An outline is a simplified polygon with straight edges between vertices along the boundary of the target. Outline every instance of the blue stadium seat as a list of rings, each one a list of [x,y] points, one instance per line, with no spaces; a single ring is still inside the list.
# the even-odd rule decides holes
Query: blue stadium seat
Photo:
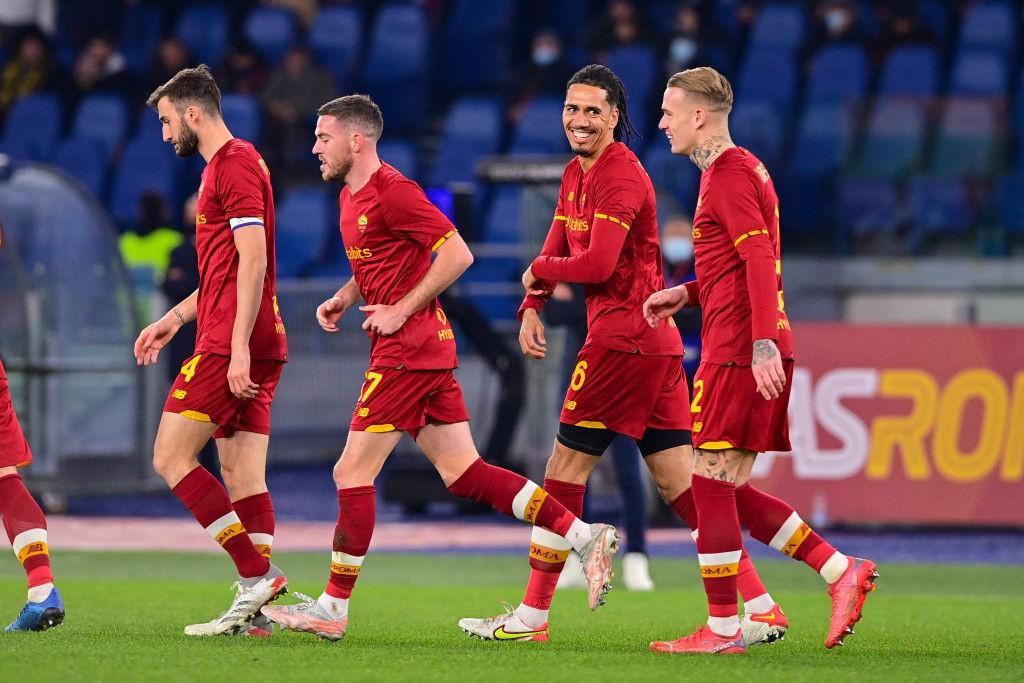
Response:
[[[939,78],[939,55],[934,48],[919,46],[906,46],[891,50],[882,68],[879,86],[879,94],[894,94],[929,96],[938,92]]]
[[[658,192],[667,193],[678,202],[682,210],[691,216],[695,208],[700,175],[699,170],[687,156],[673,155],[666,140],[653,140],[649,144],[643,159],[643,165]]]
[[[536,98],[526,107],[516,129],[508,152],[518,154],[569,154],[569,147],[561,121],[564,104],[563,98]]]
[[[251,95],[239,94],[226,94],[222,96],[221,106],[225,123],[235,136],[256,144],[260,141],[261,121],[261,110],[258,100]]]
[[[290,46],[295,42],[297,34],[296,20],[291,11],[280,7],[266,7],[256,6],[247,14],[243,28],[243,34],[267,63],[272,65],[277,64]]]
[[[835,203],[835,190],[832,176],[802,174],[795,168],[784,174],[777,174],[774,178],[776,191],[780,198],[780,220],[782,240],[785,245],[791,234],[803,238],[813,238],[814,249],[830,251],[837,234],[832,228],[834,224],[833,215]]]
[[[227,48],[230,30],[228,13],[226,9],[218,3],[204,3],[186,6],[178,20],[175,34],[187,44],[196,61],[208,64],[212,69],[220,64]]]
[[[867,57],[863,48],[857,45],[842,44],[825,47],[812,58],[807,89],[807,102],[812,104],[841,101],[846,102],[863,97],[867,89],[869,71]]]
[[[484,228],[484,242],[519,243],[522,239],[522,209],[521,188],[517,186],[499,186],[492,197],[486,216]]]
[[[845,162],[850,150],[853,134],[853,117],[847,104],[832,104],[810,105],[805,111],[798,130],[796,146],[791,163],[791,170],[810,176],[823,176],[839,169]]]
[[[916,9],[922,25],[931,30],[939,40],[945,42],[950,33],[952,9],[948,0],[917,0]]]
[[[70,137],[59,144],[54,159],[54,164],[76,179],[96,198],[102,198],[108,158],[105,152],[103,144],[95,139],[87,137]]]
[[[163,18],[160,8],[153,5],[138,3],[124,6],[120,37],[120,49],[126,60],[130,69],[137,74],[145,74],[154,59],[163,31]]]
[[[26,96],[16,101],[13,105],[7,119],[0,151],[16,158],[45,161],[50,159],[60,134],[63,123],[63,109],[56,95],[47,93]]]
[[[92,138],[102,143],[105,155],[109,158],[117,152],[124,139],[128,123],[127,111],[125,101],[120,96],[100,94],[89,96],[80,102],[76,111],[71,132],[73,136]]]
[[[475,178],[475,168],[480,157],[496,153],[500,146],[503,129],[503,111],[498,100],[490,98],[463,98],[455,103],[449,111],[445,121],[440,150],[430,177],[431,184],[442,185],[452,182],[473,182]]]
[[[405,132],[416,127],[423,119],[427,96],[426,82],[429,59],[427,21],[422,8],[409,4],[387,4],[379,11],[373,28],[369,51],[360,79],[360,84],[375,100],[384,112],[386,129]],[[394,36],[401,36],[402,40],[396,40]]]
[[[379,158],[395,168],[408,178],[414,179],[418,178],[418,169],[416,149],[412,142],[401,139],[387,139],[380,142],[377,148]]]
[[[938,175],[960,178],[973,177],[990,177],[998,171],[1002,158],[1004,132],[1000,106],[987,100],[951,99],[946,102],[945,110],[940,120],[938,136],[932,152],[931,171]]]
[[[969,6],[962,19],[958,44],[960,48],[980,48],[996,51],[1007,57],[1012,56],[1015,51],[1017,18],[1009,2],[1001,2],[997,0],[990,0]]]
[[[506,72],[511,55],[511,42],[515,32],[509,28],[514,25],[516,5],[515,0],[490,0],[484,3],[477,0],[452,0],[447,3],[448,9],[447,17],[439,37],[439,84],[449,90],[458,92],[475,91],[497,92],[502,87],[502,80],[498,75]]]
[[[927,132],[927,109],[924,103],[915,98],[879,97],[876,101],[867,123],[865,136],[859,148],[858,173],[867,176],[894,180],[906,177],[916,168],[921,159]]]
[[[515,258],[483,255],[477,257],[473,264],[466,272],[463,280],[465,284],[461,291],[466,293],[477,308],[491,321],[514,321],[522,298],[520,292],[514,287],[519,281],[523,268],[521,261]]]
[[[754,102],[741,101],[730,115],[729,128],[734,141],[739,145],[748,149],[764,162],[770,169],[779,167],[782,161],[782,152],[788,129],[788,125],[778,108],[769,103],[753,101]]]
[[[339,7],[324,7],[318,14],[308,36],[308,44],[320,62],[333,73],[344,88],[353,82],[357,61],[361,50],[363,34],[362,16],[358,6],[341,6]]]
[[[1005,59],[999,54],[992,52],[983,52],[965,51],[960,54],[953,67],[950,90],[950,94],[962,96],[982,96],[1001,97],[1006,95],[1009,81],[1009,75]]]
[[[999,198],[999,222],[1005,228],[1007,232],[1019,236],[1024,236],[1024,174],[1017,174],[1005,177],[1000,185]]]
[[[137,218],[138,204],[143,193],[151,190],[160,192],[164,198],[169,200],[174,197],[176,167],[174,154],[169,145],[159,151],[141,140],[135,140],[127,146],[115,170],[109,208],[116,221],[123,226],[132,225]]]
[[[320,187],[304,187],[291,190],[276,207],[276,244],[277,274],[283,278],[301,276],[318,261],[324,253],[328,235],[336,234],[337,222],[332,210],[328,192]]]
[[[858,238],[881,232],[894,232],[901,220],[901,212],[895,185],[891,182],[882,180],[844,179],[840,185],[838,213],[840,227]]]
[[[803,43],[805,28],[805,11],[795,4],[784,3],[764,5],[755,19],[749,42],[751,49],[769,48],[785,50],[791,52],[796,50]]]
[[[629,45],[611,49],[603,62],[619,76],[626,88],[628,100],[628,113],[634,126],[642,136],[646,136],[648,125],[652,117],[652,109],[649,102],[654,86],[664,86],[664,79],[661,75],[661,69],[658,58],[653,49],[645,45]]]
[[[953,237],[965,235],[970,229],[974,219],[974,213],[964,184],[958,180],[921,177],[912,180],[909,187],[908,201],[912,223],[912,232],[908,237],[908,247],[915,252],[928,245],[931,240],[937,237]]]
[[[772,49],[752,49],[748,52],[739,76],[736,93],[736,105],[748,102],[767,102],[778,107],[783,116],[787,116],[792,106],[797,85],[798,69],[794,56],[787,51]]]

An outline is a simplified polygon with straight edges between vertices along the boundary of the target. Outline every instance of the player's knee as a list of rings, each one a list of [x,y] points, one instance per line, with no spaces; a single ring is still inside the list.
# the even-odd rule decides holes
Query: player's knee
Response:
[[[559,440],[555,444],[553,452],[546,466],[545,477],[571,483],[585,484],[598,460],[596,456],[576,449],[563,443]]]
[[[228,464],[221,461],[221,475],[225,485],[232,499],[236,500],[260,493],[266,490],[265,477],[262,472],[254,471],[247,471],[244,467],[240,467],[233,463]]]
[[[185,476],[192,468],[188,466],[188,459],[184,459],[174,452],[168,449],[158,447],[154,449],[153,462],[153,468],[160,477],[172,487]]]

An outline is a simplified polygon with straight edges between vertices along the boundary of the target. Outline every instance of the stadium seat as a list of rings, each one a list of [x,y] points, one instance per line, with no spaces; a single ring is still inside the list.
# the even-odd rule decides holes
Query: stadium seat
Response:
[[[782,152],[788,130],[787,122],[774,105],[763,102],[744,102],[738,104],[731,114],[729,124],[730,132],[736,144],[747,148],[765,163],[769,169],[778,168],[782,161]]]
[[[740,72],[736,92],[736,106],[749,102],[765,102],[775,105],[783,116],[787,116],[792,106],[797,86],[798,71],[795,58],[791,53],[780,50],[760,48],[752,48],[748,52]]]
[[[409,4],[387,4],[379,11],[373,28],[368,55],[360,79],[360,84],[377,102],[385,114],[386,130],[407,132],[423,123],[427,94],[427,68],[429,61],[427,20],[422,8]],[[402,36],[402,40],[395,40],[395,36]]]
[[[658,58],[653,49],[645,45],[628,45],[611,49],[606,56],[604,63],[619,76],[626,88],[628,96],[628,112],[631,122],[641,135],[645,138],[655,111],[649,104],[654,86],[664,87],[664,80],[660,73],[661,69]]]
[[[968,234],[974,219],[974,215],[965,186],[961,181],[950,179],[942,179],[921,177],[912,180],[909,187],[908,201],[912,224],[912,231],[908,238],[908,247],[913,253],[925,248],[936,238],[962,236]]]
[[[219,3],[202,3],[188,6],[182,11],[174,33],[187,44],[196,61],[205,63],[213,68],[220,64],[227,48],[230,30],[227,10]]]
[[[379,158],[395,168],[408,178],[417,179],[418,175],[418,169],[416,149],[412,142],[401,139],[385,139],[380,142],[377,147]]]
[[[125,57],[129,67],[133,72],[140,75],[146,73],[153,61],[163,32],[163,17],[160,9],[152,4],[125,4],[120,35],[120,50]]]
[[[297,35],[296,19],[292,12],[280,7],[266,7],[256,6],[247,14],[243,28],[243,35],[269,65],[276,65],[290,46],[295,42]]]
[[[485,256],[478,256],[461,280],[463,284],[460,291],[468,296],[481,312],[491,321],[515,321],[517,312],[522,299],[518,285],[524,267],[520,259],[501,256]]]
[[[927,132],[927,106],[920,100],[915,98],[881,97],[876,100],[867,124],[864,139],[859,147],[856,168],[859,175],[893,180],[903,178],[916,168],[921,159]]]
[[[998,214],[1000,223],[1007,232],[1019,236],[1024,236],[1024,174],[1019,173],[1004,178],[1000,185]]]
[[[902,216],[895,185],[891,182],[883,180],[846,179],[841,182],[838,199],[839,203],[838,210],[839,224],[848,233],[856,237],[864,237],[874,234],[894,231],[900,223]]]
[[[522,207],[521,188],[517,186],[499,186],[494,193],[486,217],[484,228],[484,242],[519,243],[522,239]]]
[[[507,70],[511,54],[511,42],[515,32],[509,29],[515,22],[516,1],[512,0],[490,0],[484,3],[477,0],[453,0],[448,2],[447,18],[440,32],[438,75],[439,85],[450,91],[465,93],[469,91],[499,92],[503,84],[499,74],[504,74]]]
[[[1015,33],[1018,22],[1010,3],[997,0],[990,0],[969,6],[963,15],[958,43],[960,49],[971,48],[980,48],[995,51],[1007,58],[1014,55],[1016,39]]]
[[[963,99],[950,99],[940,120],[938,135],[933,151],[930,169],[935,174],[950,177],[988,177],[994,175],[999,169],[1005,136],[1001,105],[985,100]]]
[[[440,149],[430,179],[431,184],[442,185],[452,182],[474,182],[476,164],[480,157],[496,153],[500,147],[503,131],[503,111],[498,100],[490,98],[463,98],[452,106],[445,120]]]
[[[751,49],[760,49],[764,48],[777,49],[793,52],[800,47],[804,40],[805,22],[804,10],[795,4],[779,3],[764,5],[755,19],[749,43]]]
[[[224,94],[221,103],[224,120],[233,135],[249,141],[255,144],[259,144],[261,127],[261,110],[258,100],[253,96],[242,94]]]
[[[77,180],[96,198],[102,199],[108,159],[101,141],[88,137],[71,137],[59,143],[54,158],[54,164]]]
[[[50,159],[63,126],[63,110],[57,95],[46,93],[26,96],[16,101],[13,105],[7,119],[0,151],[16,158],[40,161],[46,161]]]
[[[362,16],[358,6],[331,6],[322,8],[318,14],[308,36],[308,43],[319,61],[334,74],[342,86],[346,87],[353,82],[357,61],[361,50],[363,33]]]
[[[561,121],[564,100],[560,98],[536,98],[526,108],[517,126],[508,152],[515,154],[569,154],[569,147]]]
[[[325,250],[328,235],[337,234],[336,214],[332,210],[328,191],[316,186],[291,190],[276,208],[276,251],[278,275],[284,278],[304,275],[306,271],[319,261]]]
[[[952,8],[948,0],[917,0],[916,5],[917,14],[923,26],[931,30],[940,41],[945,42],[949,36],[952,16]]]
[[[968,51],[960,54],[953,67],[950,90],[951,95],[964,96],[979,96],[1002,97],[1006,95],[1009,81],[1008,69],[1004,58],[997,53]]]
[[[791,162],[791,170],[810,176],[822,176],[838,170],[845,162],[850,151],[853,133],[850,105],[838,104],[812,104],[805,111],[798,130],[795,150]]]
[[[115,168],[115,173],[109,206],[112,215],[121,226],[132,226],[137,218],[139,200],[144,192],[151,190],[160,192],[164,198],[169,200],[175,196],[176,159],[169,145],[159,151],[141,140],[135,140],[126,147],[119,163]]]
[[[832,102],[847,102],[863,97],[867,89],[869,71],[867,57],[863,48],[857,45],[842,44],[825,47],[812,58],[807,87],[807,103],[812,104]]]
[[[76,111],[71,132],[72,136],[93,138],[103,145],[104,154],[109,158],[117,152],[124,139],[128,123],[126,105],[122,97],[116,95],[101,94],[89,96],[80,102]]]
[[[939,79],[939,55],[934,48],[919,46],[906,46],[894,49],[889,54],[882,68],[879,86],[879,94],[931,96],[938,91]]]
[[[776,191],[780,199],[780,231],[784,244],[794,237],[802,241],[810,240],[809,245],[814,251],[823,252],[832,251],[837,235],[833,228],[835,199],[834,176],[824,175],[806,175],[791,169],[788,173],[778,174],[774,177]]]
[[[643,164],[655,187],[660,193],[667,193],[677,201],[681,210],[692,216],[695,208],[700,175],[699,170],[688,157],[672,154],[667,141],[654,139],[650,142],[643,158]]]

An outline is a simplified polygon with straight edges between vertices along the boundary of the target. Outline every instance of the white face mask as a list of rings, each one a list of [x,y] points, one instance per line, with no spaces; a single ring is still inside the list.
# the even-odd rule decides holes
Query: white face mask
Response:
[[[670,46],[670,53],[674,63],[683,65],[688,64],[695,57],[698,47],[696,41],[691,38],[685,37],[680,37],[673,40]]]
[[[558,50],[550,47],[540,47],[534,49],[532,53],[533,62],[538,66],[547,66],[556,62],[560,56]]]
[[[662,249],[665,260],[672,264],[678,264],[690,261],[693,255],[693,245],[691,241],[683,237],[673,236],[665,239],[662,243]]]
[[[847,27],[851,19],[847,11],[841,8],[835,8],[825,12],[824,21],[829,32],[835,34],[839,33]]]

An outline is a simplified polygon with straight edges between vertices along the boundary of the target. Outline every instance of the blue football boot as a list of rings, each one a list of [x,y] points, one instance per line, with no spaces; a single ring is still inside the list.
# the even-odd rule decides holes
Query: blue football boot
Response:
[[[43,602],[27,602],[16,619],[6,627],[5,632],[26,631],[42,631],[59,625],[63,622],[65,615],[64,605],[59,591],[55,586]]]

